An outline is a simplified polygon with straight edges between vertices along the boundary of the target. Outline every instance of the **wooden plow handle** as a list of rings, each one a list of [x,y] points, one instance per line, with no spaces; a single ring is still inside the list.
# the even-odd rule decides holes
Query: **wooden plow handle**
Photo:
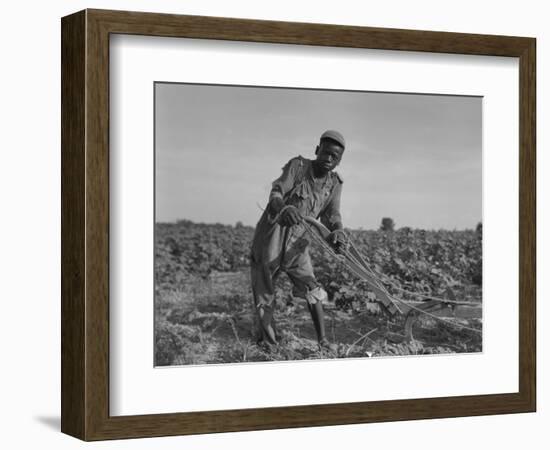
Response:
[[[413,341],[413,327],[421,314],[427,315],[448,322],[446,319],[457,318],[482,318],[482,303],[464,302],[457,301],[452,291],[448,289],[446,295],[449,300],[439,299],[420,301],[407,301],[393,298],[387,291],[376,275],[372,271],[352,244],[351,246],[341,254],[345,259],[346,266],[351,272],[367,284],[376,296],[377,300],[392,317],[398,313],[405,317],[404,332],[406,341]],[[324,246],[331,249],[331,253],[336,254],[330,246],[327,241],[330,231],[323,224],[311,217],[304,217],[305,221],[324,242]]]
[[[391,296],[379,280],[374,275],[360,254],[352,247],[347,249],[341,254],[345,259],[345,263],[350,271],[363,281],[367,283],[376,296],[378,301],[391,316],[397,313],[403,313],[400,306]],[[330,232],[323,224],[311,217],[303,217],[307,224],[311,225],[326,243]]]

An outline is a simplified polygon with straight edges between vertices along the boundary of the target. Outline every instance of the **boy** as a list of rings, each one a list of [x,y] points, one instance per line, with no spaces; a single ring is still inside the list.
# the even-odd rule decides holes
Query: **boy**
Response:
[[[328,130],[322,134],[315,151],[316,159],[310,160],[299,156],[290,160],[283,168],[283,174],[273,182],[268,205],[258,223],[256,228],[251,251],[251,278],[254,301],[260,328],[259,344],[277,345],[277,338],[273,317],[275,304],[274,293],[274,280],[279,273],[286,272],[293,284],[293,295],[306,300],[316,331],[320,348],[331,348],[325,333],[323,303],[327,295],[315,278],[308,250],[309,244],[307,232],[301,220],[305,216],[317,218],[330,230],[329,241],[337,247],[345,245],[345,236],[340,211],[340,199],[343,180],[334,170],[341,161],[345,147],[344,137],[338,131]]]

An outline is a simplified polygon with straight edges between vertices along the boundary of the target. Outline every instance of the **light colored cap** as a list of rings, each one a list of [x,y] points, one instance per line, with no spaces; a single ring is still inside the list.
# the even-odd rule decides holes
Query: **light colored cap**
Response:
[[[340,132],[333,130],[326,130],[321,136],[320,140],[327,138],[335,141],[340,144],[344,149],[345,147],[345,140],[343,136]]]

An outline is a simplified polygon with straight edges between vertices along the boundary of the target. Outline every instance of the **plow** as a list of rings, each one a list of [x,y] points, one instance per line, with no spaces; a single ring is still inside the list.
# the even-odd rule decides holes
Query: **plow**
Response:
[[[443,298],[405,290],[398,286],[390,279],[382,274],[377,272],[365,260],[349,237],[347,235],[347,245],[342,249],[337,250],[327,241],[330,231],[323,224],[311,217],[304,217],[303,223],[312,240],[324,249],[328,254],[342,262],[343,266],[360,281],[365,283],[373,293],[384,311],[392,318],[402,317],[405,319],[403,333],[405,342],[414,340],[413,330],[420,317],[427,316],[455,327],[481,334],[481,330],[456,322],[457,319],[482,319],[482,306],[480,302],[464,301],[458,300],[450,287],[446,290]],[[405,300],[391,293],[386,285],[393,290],[418,300]]]

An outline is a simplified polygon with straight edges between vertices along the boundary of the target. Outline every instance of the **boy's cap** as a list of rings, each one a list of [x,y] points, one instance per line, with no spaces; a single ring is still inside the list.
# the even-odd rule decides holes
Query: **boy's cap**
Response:
[[[321,136],[320,140],[322,140],[326,138],[333,140],[340,144],[344,149],[345,147],[345,140],[342,134],[337,131],[333,130],[326,130]]]

